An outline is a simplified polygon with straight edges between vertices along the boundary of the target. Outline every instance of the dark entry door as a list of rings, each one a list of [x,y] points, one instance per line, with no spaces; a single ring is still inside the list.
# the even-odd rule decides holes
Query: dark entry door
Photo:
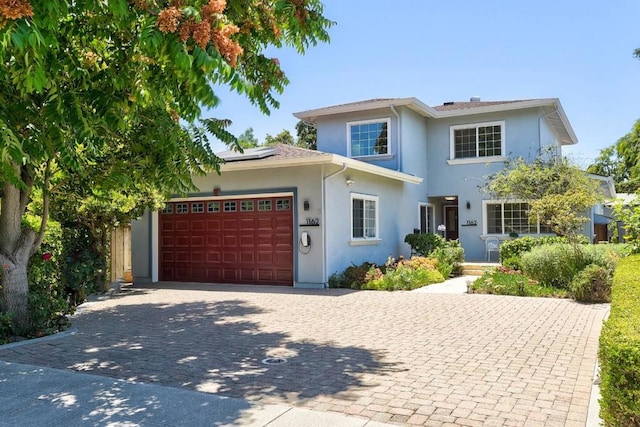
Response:
[[[445,206],[445,226],[446,224],[445,238],[448,240],[455,240],[459,238],[458,210],[458,206]]]

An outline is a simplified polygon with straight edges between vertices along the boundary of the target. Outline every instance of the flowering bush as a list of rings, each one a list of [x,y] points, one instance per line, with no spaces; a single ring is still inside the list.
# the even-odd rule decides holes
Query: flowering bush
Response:
[[[422,257],[414,257],[407,259],[401,257],[397,260],[390,257],[384,265],[380,266],[370,263],[364,263],[359,266],[352,265],[343,272],[334,274],[329,278],[329,287],[374,290],[409,290],[435,283],[443,282],[444,278],[438,270],[439,263],[437,259]]]

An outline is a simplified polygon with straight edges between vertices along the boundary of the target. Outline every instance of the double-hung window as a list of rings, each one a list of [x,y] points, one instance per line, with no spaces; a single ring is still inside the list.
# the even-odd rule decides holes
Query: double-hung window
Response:
[[[349,156],[354,157],[385,155],[390,154],[389,145],[389,137],[390,119],[386,118],[384,119],[379,119],[347,123],[347,133]]]
[[[378,197],[358,194],[352,194],[351,198],[352,202],[352,228],[351,237],[354,240],[369,239],[379,239],[378,222]]]
[[[468,161],[489,161],[502,160],[505,152],[505,125],[503,121],[485,123],[450,126],[450,163],[457,161],[463,162]]]
[[[523,234],[535,234],[552,233],[552,231],[548,226],[537,221],[530,221],[529,216],[529,204],[525,202],[510,202],[488,201],[484,202],[485,208],[485,234],[502,234],[504,235],[512,233]]]

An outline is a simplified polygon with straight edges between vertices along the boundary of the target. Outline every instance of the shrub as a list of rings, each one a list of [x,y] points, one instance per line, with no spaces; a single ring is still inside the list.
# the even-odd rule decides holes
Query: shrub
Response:
[[[81,304],[85,299],[86,295],[102,291],[100,284],[100,278],[106,271],[105,259],[97,252],[94,246],[94,239],[86,228],[82,227],[68,227],[64,229],[63,235],[64,257],[61,265],[62,271],[62,279],[65,283],[66,292],[70,295],[70,298],[75,305]]]
[[[328,280],[328,287],[331,288],[342,288],[345,282],[345,278],[344,273],[340,273],[336,272],[331,275]]]
[[[574,249],[570,246],[566,244],[546,244],[534,248],[529,252],[523,254],[522,261],[523,271],[529,276],[543,285],[559,288],[567,288],[569,284],[577,272]]]
[[[335,273],[329,278],[328,285],[333,288],[341,288],[360,289],[363,284],[367,282],[367,274],[372,267],[375,268],[376,264],[365,262],[358,266],[354,264],[346,268],[344,272],[340,273]]]
[[[405,236],[404,242],[410,245],[414,253],[419,256],[427,256],[436,249],[444,246],[445,240],[442,236],[432,233],[413,233]]]
[[[418,288],[427,285],[444,281],[444,277],[439,272],[433,268],[433,262],[429,261],[419,261],[415,258],[399,262],[395,268],[388,268],[386,272],[382,275],[380,269],[372,269],[370,272],[372,279],[363,285],[361,289],[380,290],[409,290]]]
[[[594,264],[605,268],[612,274],[624,248],[618,245],[579,245],[580,252],[576,253],[575,248],[567,244],[545,244],[534,248],[522,256],[522,266],[525,273],[545,286],[551,286],[559,288],[567,288],[577,273],[584,269],[587,265]]]
[[[60,224],[54,221],[49,221],[43,242],[38,251],[31,257],[28,267],[29,288],[28,297],[30,328],[30,334],[49,334],[58,331],[60,319],[73,312],[73,306],[68,303],[64,285],[61,279],[61,270],[60,265],[63,252],[62,231]]]
[[[507,265],[511,268],[522,269],[522,265],[521,258],[523,254],[530,251],[535,247],[542,245],[558,243],[567,243],[567,238],[555,236],[539,237],[524,236],[513,240],[506,240],[501,242],[499,251],[500,257],[500,261],[502,265]],[[579,237],[580,243],[589,243],[585,235]]]
[[[572,296],[576,301],[600,303],[601,302],[610,302],[611,296],[611,286],[612,278],[609,270],[599,265],[591,264],[576,275],[572,281],[569,288]]]
[[[615,272],[612,288],[612,298],[610,314],[604,325],[600,337],[599,356],[600,364],[601,386],[600,415],[606,425],[627,426],[640,426],[640,309],[640,277],[637,272],[640,271],[640,255],[635,255],[621,260]]]
[[[471,290],[474,293],[520,296],[545,297],[566,297],[568,292],[559,289],[542,286],[529,278],[521,272],[504,267],[499,267],[490,269],[473,283]]]
[[[444,246],[433,251],[429,256],[434,257],[438,260],[438,270],[444,278],[448,277],[453,273],[457,274],[459,272],[461,264],[464,260],[464,250],[461,246],[458,240],[454,240],[450,241],[446,241]]]
[[[9,342],[10,338],[13,334],[12,322],[12,318],[11,313],[6,312],[4,313],[0,313],[0,345],[4,344]]]

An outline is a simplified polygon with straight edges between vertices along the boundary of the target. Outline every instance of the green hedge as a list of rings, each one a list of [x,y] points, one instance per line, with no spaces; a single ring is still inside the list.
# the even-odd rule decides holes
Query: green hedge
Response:
[[[640,255],[634,255],[621,260],[615,272],[612,293],[612,299],[610,316],[604,325],[600,338],[599,356],[601,367],[601,394],[602,394],[600,415],[607,426],[640,426],[640,277],[638,273],[640,269]]]

